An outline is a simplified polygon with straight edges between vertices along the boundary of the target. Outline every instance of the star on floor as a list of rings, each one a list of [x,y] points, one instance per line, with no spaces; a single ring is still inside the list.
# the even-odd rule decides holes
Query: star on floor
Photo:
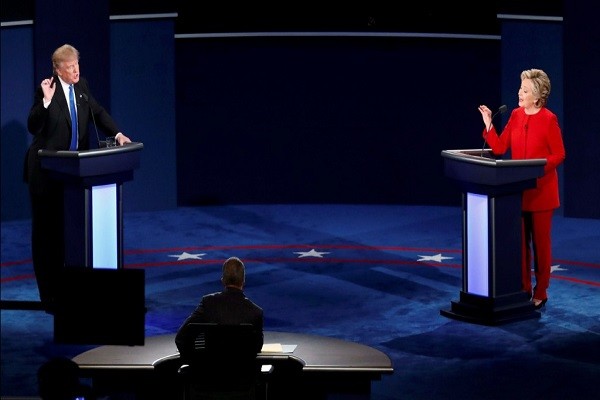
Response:
[[[563,268],[559,265],[561,264],[556,264],[558,265],[551,265],[551,269],[550,272],[552,273],[556,271],[566,271],[569,269]],[[535,267],[532,267],[531,270],[533,272],[535,272]]]
[[[181,254],[177,255],[169,255],[169,257],[177,257],[177,261],[180,261],[190,259],[194,259],[201,260],[202,255],[203,256],[207,254],[205,253],[191,254],[184,251]]]
[[[552,265],[551,268],[551,273],[557,271],[564,271],[569,270],[561,267],[559,263],[558,265]]]
[[[309,250],[311,251],[305,252],[294,252],[294,254],[299,254],[299,256],[298,258],[308,257],[312,257],[323,258],[323,254],[329,254],[329,252],[319,252],[314,249]]]
[[[420,259],[416,260],[419,261],[434,261],[440,263],[443,261],[441,260],[449,259],[453,259],[453,257],[445,257],[441,255],[441,253],[438,254],[433,256],[429,256],[419,255]]]

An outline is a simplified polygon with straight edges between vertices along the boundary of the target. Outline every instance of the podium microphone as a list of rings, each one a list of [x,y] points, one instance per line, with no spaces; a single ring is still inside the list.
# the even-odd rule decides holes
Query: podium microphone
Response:
[[[486,128],[486,138],[489,131],[490,130],[494,118],[499,114],[504,114],[507,110],[507,105],[503,105],[499,107],[499,108],[492,116],[490,120],[490,122]],[[484,137],[484,139],[481,152],[481,156],[483,157],[484,148],[485,148],[486,139]]]
[[[90,104],[89,101],[88,95],[86,93],[82,93],[81,95],[80,93],[80,98],[84,98],[82,99],[85,100],[88,105],[90,113],[91,113],[94,126],[97,140],[97,145],[99,149],[100,147],[100,141],[97,127],[94,114]]]

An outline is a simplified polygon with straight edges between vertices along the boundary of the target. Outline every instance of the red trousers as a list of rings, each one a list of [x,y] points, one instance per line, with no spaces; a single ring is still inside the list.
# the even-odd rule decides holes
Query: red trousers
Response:
[[[522,282],[523,290],[532,294],[532,278],[531,269],[533,260],[535,280],[535,287],[533,287],[533,298],[543,300],[547,298],[547,290],[549,286],[552,259],[551,242],[551,229],[553,210],[547,210],[536,212],[522,212]]]

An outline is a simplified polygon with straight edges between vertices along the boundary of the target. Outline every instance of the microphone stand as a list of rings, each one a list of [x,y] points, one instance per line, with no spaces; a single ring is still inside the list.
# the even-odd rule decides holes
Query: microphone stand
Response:
[[[94,127],[96,135],[98,148],[101,148],[101,144],[97,127],[94,114],[90,104],[89,101],[87,94],[83,93],[79,96],[84,99],[88,105],[89,111],[92,117]]]

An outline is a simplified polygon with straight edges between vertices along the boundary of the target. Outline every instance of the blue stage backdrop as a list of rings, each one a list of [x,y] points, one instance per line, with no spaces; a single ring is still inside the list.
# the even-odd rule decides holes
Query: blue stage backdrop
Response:
[[[286,35],[273,37],[254,36],[182,39],[177,40],[178,201],[180,205],[236,203],[390,203],[459,205],[460,193],[443,174],[440,150],[452,148],[477,148],[482,146],[481,133],[482,125],[477,106],[482,103],[499,105],[500,63],[500,40],[494,39],[401,37],[327,36],[305,36]]]
[[[154,1],[138,10],[129,2],[100,2],[91,11],[72,0],[60,0],[61,8],[80,21],[69,27],[53,30],[56,7],[32,0],[36,7],[23,7],[22,13],[6,14],[3,3],[2,39],[2,220],[29,218],[27,188],[21,181],[23,156],[30,138],[26,130],[26,120],[36,83],[48,68],[50,52],[64,41],[71,41],[82,50],[82,67],[94,90],[132,139],[146,143],[141,167],[124,190],[125,211],[170,209],[177,206],[236,203],[388,203],[458,205],[461,193],[443,174],[441,149],[481,147],[481,120],[476,108],[479,103],[514,106],[519,71],[536,66],[549,71],[553,84],[550,106],[561,117],[568,157],[560,172],[563,209],[565,216],[600,218],[600,181],[593,172],[597,157],[599,122],[592,112],[599,103],[599,91],[589,90],[599,78],[586,72],[596,70],[600,60],[589,44],[598,38],[598,30],[588,30],[597,5],[568,4],[551,18],[509,19],[505,14],[535,14],[539,9],[501,11],[490,20],[490,7],[473,26],[447,7],[442,10],[447,15],[424,28],[471,34],[482,31],[481,37],[414,37],[401,28],[409,21],[368,18],[369,24],[354,30],[354,35],[332,35],[332,31],[356,28],[354,19],[317,20],[314,24],[295,26],[300,31],[329,30],[329,35],[210,35],[190,37],[177,33],[183,27],[192,33],[196,22],[203,33],[246,21],[239,27],[256,32],[267,19],[259,19],[254,26],[244,19],[195,18],[181,5],[162,5]],[[7,24],[6,16],[32,19],[21,25]],[[268,28],[284,31],[286,19]],[[381,28],[390,36],[366,35]],[[420,25],[413,21],[409,26],[416,31]]]

